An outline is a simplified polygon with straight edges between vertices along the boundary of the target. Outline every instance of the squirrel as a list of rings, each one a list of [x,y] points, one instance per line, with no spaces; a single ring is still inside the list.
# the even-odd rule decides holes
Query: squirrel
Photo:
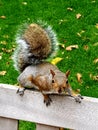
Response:
[[[30,23],[32,24],[24,25],[26,27],[21,27],[16,36],[16,42],[18,45],[15,51],[13,56],[14,64],[15,68],[20,72],[20,74],[18,78],[17,77],[20,88],[16,91],[21,95],[23,95],[26,88],[32,89],[30,88],[32,88],[41,92],[44,98],[44,103],[45,103],[47,107],[52,101],[49,95],[52,94],[62,94],[66,92],[67,92],[69,96],[73,97],[76,101],[80,103],[83,98],[81,95],[74,95],[72,91],[71,87],[68,81],[68,77],[70,73],[70,71],[68,71],[65,73],[61,72],[56,66],[48,62],[47,61],[48,57],[50,57],[55,56],[58,49],[58,42],[56,34],[53,30],[51,26],[45,24],[35,23]]]

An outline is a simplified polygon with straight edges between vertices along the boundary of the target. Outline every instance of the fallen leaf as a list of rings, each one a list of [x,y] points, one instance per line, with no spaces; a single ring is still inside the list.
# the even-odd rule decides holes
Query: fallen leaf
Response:
[[[98,42],[97,42],[92,45],[94,46],[98,46]]]
[[[68,6],[67,10],[72,11],[73,11],[73,8],[69,7]]]
[[[87,50],[89,49],[88,45],[84,45],[83,49],[84,47],[84,50],[88,51]]]
[[[3,15],[4,16],[0,16],[1,19],[5,19],[7,17]]]
[[[2,58],[3,53],[0,53],[0,61]]]
[[[71,45],[67,47],[66,48],[67,51],[71,51],[73,49],[78,49],[78,45]]]
[[[91,87],[87,86],[86,85],[86,89],[89,89]]]
[[[55,58],[50,62],[55,65],[56,64],[62,60],[64,58],[57,57]]]
[[[96,23],[95,27],[98,29],[98,23]]]
[[[23,5],[27,5],[27,2],[22,2]]]
[[[93,76],[93,80],[98,81],[98,74],[97,76]]]
[[[77,15],[76,13],[76,18],[78,19],[82,16],[79,12]]]
[[[97,63],[98,63],[98,58],[94,60],[95,65]]]
[[[98,75],[96,75],[96,76],[91,74],[89,75],[92,80],[98,81]]]
[[[2,58],[2,56],[0,56],[0,61]]]
[[[90,72],[90,75],[89,75],[92,80],[93,75],[91,73]]]
[[[82,30],[76,34],[80,37],[81,37],[81,35],[86,31]]]
[[[82,76],[80,73],[77,73],[77,79],[80,84],[82,82],[82,78],[81,80]]]
[[[95,3],[97,1],[94,0],[92,1],[91,2],[91,3]]]
[[[65,45],[63,44],[58,45],[60,46],[60,47],[65,49]]]
[[[67,21],[66,19],[61,19],[59,22],[59,24],[61,24]]]
[[[64,52],[64,50],[62,53],[63,56]]]
[[[80,89],[76,89],[76,92],[79,93],[80,93]]]
[[[10,53],[14,51],[14,48],[10,49],[2,48],[2,50],[3,52]]]
[[[9,36],[7,35],[3,35],[3,38],[7,38],[8,40]]]
[[[5,41],[1,41],[0,44],[5,45],[8,43]]]
[[[81,37],[81,34],[79,33],[76,34],[80,37]]]
[[[6,74],[6,71],[0,71],[0,75],[3,76]]]

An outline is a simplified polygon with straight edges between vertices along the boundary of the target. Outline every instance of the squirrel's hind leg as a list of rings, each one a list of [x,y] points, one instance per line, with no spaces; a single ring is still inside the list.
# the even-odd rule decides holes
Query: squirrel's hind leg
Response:
[[[25,95],[24,94],[25,88],[20,85],[19,86],[19,87],[16,93],[20,95],[21,96]]]

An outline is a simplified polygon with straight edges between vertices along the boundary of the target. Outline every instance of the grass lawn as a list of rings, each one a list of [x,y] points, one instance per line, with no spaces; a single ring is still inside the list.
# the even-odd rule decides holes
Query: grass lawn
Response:
[[[83,1],[77,0],[42,0],[43,1],[37,0],[16,0],[0,0],[0,83],[16,84],[17,83],[17,79],[18,73],[14,68],[13,66],[13,62],[11,58],[13,51],[15,47],[15,39],[14,41],[16,31],[17,31],[18,26],[24,22],[31,22],[40,19],[47,22],[48,23],[53,26],[54,29],[57,33],[58,39],[61,45],[60,44],[60,49],[57,56],[63,58],[63,60],[58,63],[57,66],[64,72],[69,69],[70,69],[71,73],[69,78],[71,86],[72,86],[74,90],[78,90],[83,95],[87,96],[96,97],[98,98],[98,1],[96,0],[81,0]],[[31,129],[35,130],[35,125],[31,123],[20,121],[20,129],[18,130],[31,130]],[[78,47],[79,48],[74,48],[70,51],[65,48],[71,45],[77,45]],[[81,77],[81,81],[79,78],[77,81],[77,74]]]

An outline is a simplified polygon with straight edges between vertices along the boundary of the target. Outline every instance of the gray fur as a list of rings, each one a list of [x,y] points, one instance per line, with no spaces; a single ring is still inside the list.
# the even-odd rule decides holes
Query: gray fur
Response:
[[[22,38],[22,36],[27,28],[29,24],[24,23],[26,24],[21,25],[18,31],[17,30],[16,39],[17,47],[13,55],[14,66],[16,70],[20,71],[24,71],[22,70],[29,65],[34,65],[40,63],[42,61],[44,60],[37,57],[35,57],[34,58],[33,53],[29,52],[31,51],[30,45],[27,43],[26,43],[25,39]],[[40,21],[41,22],[39,22],[38,20],[37,24],[41,26],[46,32],[50,39],[51,43],[51,52],[48,56],[47,58],[46,56],[46,60],[56,55],[56,53],[58,49],[58,42],[56,34],[53,30],[52,27],[47,25],[48,24]]]

